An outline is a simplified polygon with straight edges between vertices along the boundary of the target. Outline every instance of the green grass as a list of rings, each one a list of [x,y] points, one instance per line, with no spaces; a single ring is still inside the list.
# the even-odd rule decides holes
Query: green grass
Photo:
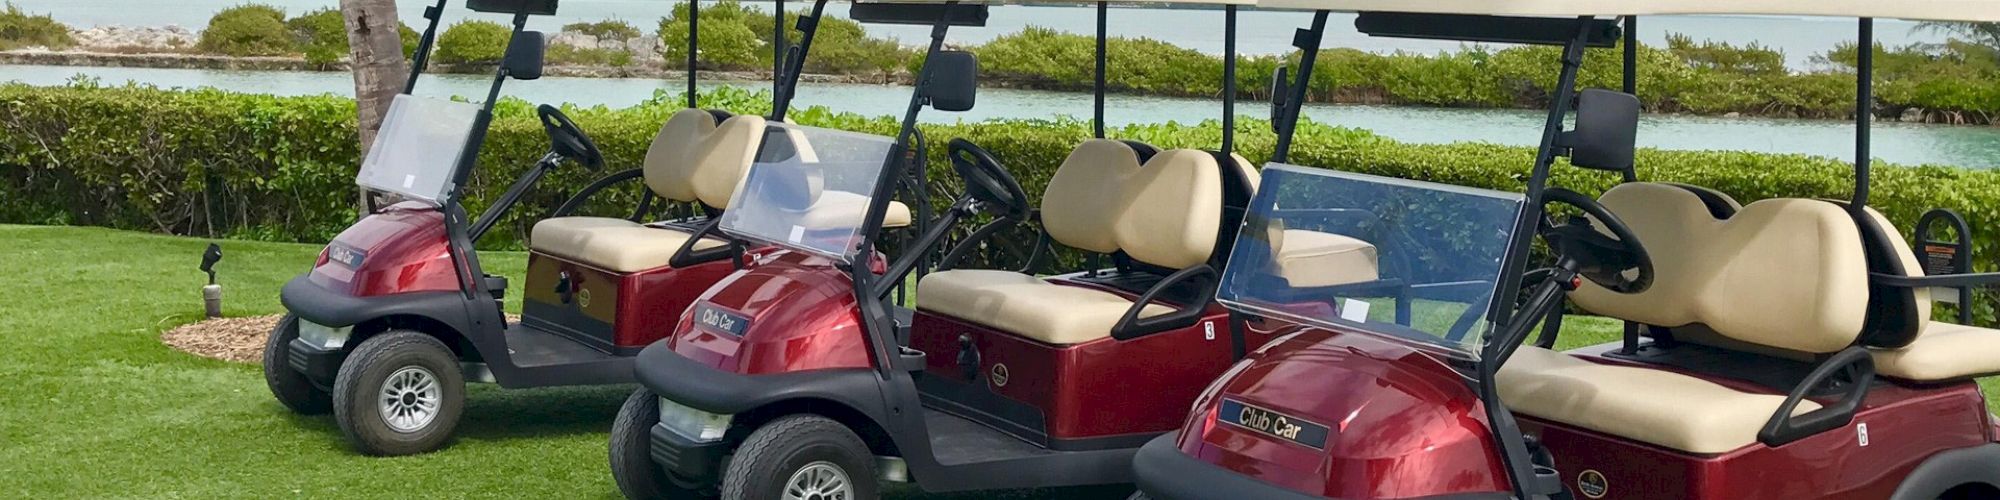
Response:
[[[608,427],[628,387],[507,391],[474,385],[456,443],[439,453],[391,459],[362,457],[350,452],[329,417],[294,417],[270,398],[256,366],[208,360],[177,352],[157,342],[160,331],[200,319],[202,275],[195,268],[206,241],[101,229],[0,225],[0,270],[7,278],[0,294],[0,382],[0,498],[187,497],[384,497],[394,495],[440,498],[615,498],[604,452]],[[220,273],[230,317],[277,313],[279,285],[308,267],[319,247],[309,245],[227,241]],[[1568,346],[1607,342],[1617,338],[1617,324],[1597,318],[1572,318],[1562,340]],[[489,252],[481,255],[489,268],[519,281],[525,258],[519,253]],[[1010,496],[1099,498],[1117,495],[1114,491],[1021,492]],[[920,497],[903,489],[891,497]]]

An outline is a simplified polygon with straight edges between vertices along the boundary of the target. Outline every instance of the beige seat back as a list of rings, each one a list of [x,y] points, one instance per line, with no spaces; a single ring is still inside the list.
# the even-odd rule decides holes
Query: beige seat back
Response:
[[[1131,146],[1117,141],[1093,139],[1078,146],[1053,175],[1042,198],[1042,221],[1051,238],[1069,247],[1099,253],[1125,252],[1140,262],[1177,269],[1204,263],[1213,253],[1222,217],[1222,181],[1218,163],[1212,154],[1195,150],[1172,150],[1159,153],[1142,165]]]
[[[1600,201],[1630,227],[1651,255],[1655,276],[1651,288],[1636,294],[1618,294],[1587,282],[1570,296],[1581,308],[1604,315],[1661,327],[1704,326],[1731,341],[1796,353],[1819,354],[1836,352],[1854,344],[1863,330],[1869,303],[1867,264],[1858,229],[1843,207],[1822,200],[1772,199],[1749,204],[1728,219],[1718,219],[1703,198],[1680,186],[1649,183],[1627,183],[1606,192]]]
[[[718,122],[714,114],[701,109],[687,109],[674,114],[662,128],[649,148],[643,167],[645,184],[657,195],[676,202],[699,202],[711,207],[727,209],[732,197],[754,160],[766,130],[766,119],[756,116],[734,116]]]

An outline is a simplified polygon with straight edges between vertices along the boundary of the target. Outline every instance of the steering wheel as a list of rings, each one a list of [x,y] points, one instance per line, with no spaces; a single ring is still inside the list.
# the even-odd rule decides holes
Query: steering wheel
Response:
[[[537,114],[552,144],[552,151],[558,155],[580,163],[593,170],[600,169],[604,162],[603,155],[592,139],[557,107],[545,104],[537,107]]]
[[[966,194],[999,217],[1025,221],[1031,211],[1027,195],[1019,183],[988,151],[963,138],[957,138],[948,143],[948,155],[956,172],[964,182]]]
[[[1629,227],[1607,208],[1592,198],[1564,188],[1548,188],[1543,191],[1544,212],[1549,204],[1558,203],[1575,207],[1590,217],[1573,217],[1561,224],[1556,224],[1545,218],[1540,233],[1559,257],[1573,260],[1578,266],[1578,274],[1598,285],[1618,293],[1635,294],[1648,289],[1654,280],[1654,269],[1648,253]],[[1591,219],[1601,223],[1608,236],[1593,225]]]

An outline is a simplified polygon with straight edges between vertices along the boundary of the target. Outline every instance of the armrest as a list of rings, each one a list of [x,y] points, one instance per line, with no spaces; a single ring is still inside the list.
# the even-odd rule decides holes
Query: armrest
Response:
[[[1871,282],[1878,284],[1906,288],[1933,287],[1951,288],[1996,285],[2000,285],[2000,273],[1974,273],[1916,277],[1908,276],[1901,276],[1878,273],[1870,273]]]
[[[722,260],[739,259],[745,249],[745,245],[741,241],[722,235],[719,230],[720,217],[713,217],[705,224],[691,235],[668,261],[673,268],[684,268]],[[728,241],[727,245],[701,250],[694,249],[698,243],[711,235],[721,236]],[[738,268],[743,265],[739,261]]]
[[[620,183],[643,178],[643,169],[634,169],[616,173],[588,185],[559,207],[550,217],[564,217],[573,213],[578,209],[591,197],[603,190]],[[650,196],[650,191],[646,194]]]
[[[1214,268],[1204,264],[1181,270],[1161,280],[1140,297],[1112,329],[1112,337],[1118,340],[1130,340],[1166,331],[1192,326],[1205,314],[1207,305],[1214,300],[1216,289],[1212,284],[1216,281],[1217,274]],[[1141,319],[1144,309],[1156,301],[1159,295],[1172,286],[1193,280],[1199,280],[1201,293],[1197,298],[1181,308],[1165,314]]]
[[[1876,375],[1872,356],[1866,348],[1854,346],[1843,350],[1819,365],[1796,387],[1787,396],[1776,412],[1758,434],[1759,441],[1769,446],[1779,446],[1823,432],[1843,427],[1852,421]],[[1803,397],[1818,387],[1832,380],[1834,376],[1843,373],[1850,374],[1848,389],[1837,403],[1803,414],[1792,415]]]

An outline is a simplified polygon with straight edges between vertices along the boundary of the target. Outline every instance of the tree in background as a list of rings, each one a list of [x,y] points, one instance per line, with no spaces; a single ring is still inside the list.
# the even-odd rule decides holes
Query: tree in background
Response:
[[[1928,21],[1919,23],[1918,28],[1963,38],[1967,42],[1974,43],[1984,47],[1993,52],[2000,53],[2000,23],[1960,21]]]
[[[340,0],[340,9],[346,25],[358,112],[358,127],[363,154],[371,148],[375,136],[393,98],[401,91],[409,76],[395,0]]]

